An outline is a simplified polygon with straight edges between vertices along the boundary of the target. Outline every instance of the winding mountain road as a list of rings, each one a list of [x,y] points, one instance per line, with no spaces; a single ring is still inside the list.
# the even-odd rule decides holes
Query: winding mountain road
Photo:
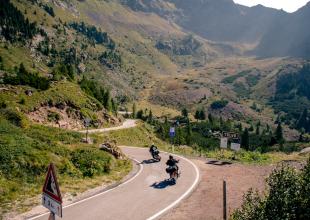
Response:
[[[89,133],[99,133],[111,131],[125,129],[132,128],[136,126],[136,120],[132,119],[126,119],[123,123],[122,125],[115,127],[106,128],[98,129],[94,129],[88,130],[88,134]],[[87,131],[85,130],[79,132],[83,133],[86,133]]]
[[[179,165],[181,172],[181,176],[178,180],[176,185],[171,185],[166,179],[169,177],[165,171],[165,163],[168,158],[168,153],[161,153],[162,161],[158,163],[152,163],[148,149],[142,148],[126,147],[122,147],[124,153],[137,162],[140,168],[136,175],[130,179],[115,188],[106,191],[64,207],[63,210],[63,219],[67,219],[84,220],[88,219],[93,220],[99,219],[112,220],[148,220],[159,219],[162,215],[175,206],[184,198],[189,195],[198,183],[199,179],[199,169],[189,160],[183,157],[175,156],[180,160]],[[36,217],[30,219],[47,219],[48,212]]]

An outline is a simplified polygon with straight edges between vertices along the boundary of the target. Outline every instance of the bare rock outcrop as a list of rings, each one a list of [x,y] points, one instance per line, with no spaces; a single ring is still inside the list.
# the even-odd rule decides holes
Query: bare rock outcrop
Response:
[[[105,151],[111,154],[117,159],[124,159],[126,158],[124,154],[118,146],[117,148],[116,141],[114,140],[112,141],[107,142],[103,143],[100,147],[100,151],[101,150]]]

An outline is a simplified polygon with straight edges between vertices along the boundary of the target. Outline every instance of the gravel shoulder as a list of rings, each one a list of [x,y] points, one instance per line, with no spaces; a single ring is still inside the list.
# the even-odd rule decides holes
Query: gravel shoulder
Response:
[[[185,200],[181,204],[166,215],[160,219],[165,220],[178,220],[182,219],[209,220],[218,220],[223,219],[222,199],[223,197],[222,190],[223,192],[223,180],[226,180],[227,184],[227,203],[229,215],[237,208],[240,207],[244,193],[248,191],[251,187],[262,192],[266,188],[265,180],[274,168],[274,165],[266,166],[260,166],[236,164],[224,164],[209,162],[205,160],[196,160],[198,159],[192,161],[199,167],[201,174],[201,180],[195,191]]]

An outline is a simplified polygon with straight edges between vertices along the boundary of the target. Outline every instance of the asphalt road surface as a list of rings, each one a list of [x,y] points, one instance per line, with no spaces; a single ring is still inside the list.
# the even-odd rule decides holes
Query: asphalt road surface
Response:
[[[165,171],[166,166],[165,163],[168,158],[168,154],[161,153],[162,161],[158,163],[152,163],[150,154],[147,149],[127,147],[122,147],[123,152],[131,158],[140,162],[138,173],[133,177],[124,183],[115,188],[78,202],[63,208],[63,219],[86,220],[94,220],[98,219],[111,220],[146,220],[159,219],[162,215],[175,206],[184,198],[189,195],[198,183],[199,177],[199,172],[196,166],[190,161],[184,158],[180,158],[179,164],[181,175],[176,185],[172,185],[168,180],[168,175]],[[48,219],[48,213],[31,219]],[[57,217],[55,219],[61,219]]]

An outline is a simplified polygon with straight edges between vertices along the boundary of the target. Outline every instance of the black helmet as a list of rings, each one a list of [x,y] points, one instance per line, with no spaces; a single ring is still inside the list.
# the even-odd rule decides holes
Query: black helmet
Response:
[[[171,155],[169,155],[169,159],[173,159],[173,156]]]

